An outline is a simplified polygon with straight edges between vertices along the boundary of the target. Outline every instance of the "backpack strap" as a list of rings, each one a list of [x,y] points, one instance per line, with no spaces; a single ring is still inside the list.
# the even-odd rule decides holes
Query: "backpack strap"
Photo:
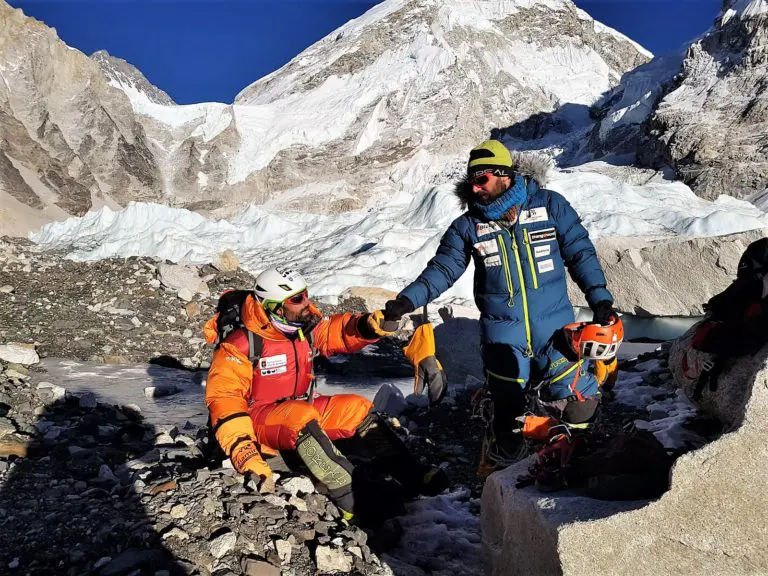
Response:
[[[241,353],[246,354],[253,367],[257,366],[262,354],[263,348],[263,339],[260,335],[256,334],[245,328],[241,328],[229,334],[225,341],[235,346]]]
[[[254,333],[249,330],[245,329],[247,333],[248,343],[248,357],[253,367],[256,367],[260,359],[263,349],[263,338],[259,335]]]

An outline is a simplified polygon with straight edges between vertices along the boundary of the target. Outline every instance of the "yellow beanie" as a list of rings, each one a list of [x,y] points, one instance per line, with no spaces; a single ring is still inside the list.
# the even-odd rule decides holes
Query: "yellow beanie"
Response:
[[[496,175],[501,176],[511,176],[513,165],[512,157],[508,149],[499,140],[486,140],[471,150],[467,169],[470,177],[488,172],[492,172]]]

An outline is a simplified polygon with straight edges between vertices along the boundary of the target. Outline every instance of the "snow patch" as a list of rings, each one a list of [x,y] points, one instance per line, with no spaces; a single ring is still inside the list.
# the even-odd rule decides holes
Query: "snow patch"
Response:
[[[415,194],[400,193],[377,207],[339,214],[322,215],[283,211],[284,202],[343,199],[348,192],[348,183],[338,182],[294,189],[288,196],[268,201],[268,206],[251,205],[230,220],[212,220],[187,210],[146,203],[133,203],[118,212],[108,207],[47,225],[29,238],[47,249],[67,250],[71,259],[88,260],[139,255],[199,264],[209,263],[225,249],[234,249],[244,268],[254,274],[277,263],[291,262],[306,274],[316,296],[333,300],[349,286],[374,286],[398,291],[415,278],[434,255],[444,232],[461,211],[450,184],[417,187]],[[566,172],[553,171],[550,188],[563,194],[580,214],[591,236],[697,237],[729,234],[768,226],[768,215],[748,202],[723,196],[712,202],[699,198],[683,183],[662,181],[631,185],[598,172],[610,168],[597,162]],[[468,271],[440,300],[472,301],[472,264]],[[414,182],[432,178],[423,163],[404,164],[402,168]]]

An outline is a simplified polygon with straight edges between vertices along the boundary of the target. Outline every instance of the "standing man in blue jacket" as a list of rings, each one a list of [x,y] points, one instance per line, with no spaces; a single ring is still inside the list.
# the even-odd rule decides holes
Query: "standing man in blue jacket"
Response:
[[[455,192],[467,211],[455,220],[444,235],[436,254],[419,276],[385,307],[386,320],[396,320],[435,299],[455,283],[473,258],[475,264],[474,299],[480,311],[481,349],[487,384],[494,406],[493,433],[496,453],[504,459],[513,460],[523,456],[521,435],[513,433],[516,417],[522,415],[526,407],[524,389],[532,373],[544,360],[542,354],[554,332],[574,320],[573,309],[567,295],[565,268],[585,295],[597,323],[606,324],[613,315],[612,298],[593,245],[576,212],[562,195],[544,188],[548,163],[535,155],[513,154],[498,140],[487,140],[470,152],[467,177],[457,184]]]

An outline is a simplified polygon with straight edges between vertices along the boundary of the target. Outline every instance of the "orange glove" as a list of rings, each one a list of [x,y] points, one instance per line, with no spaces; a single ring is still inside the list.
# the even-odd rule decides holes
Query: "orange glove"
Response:
[[[521,430],[523,437],[541,441],[549,439],[551,435],[551,429],[557,425],[557,421],[548,416],[539,416],[529,415],[515,418],[518,421],[522,421],[523,425]]]
[[[616,383],[618,375],[618,359],[614,357],[613,360],[608,361],[596,360],[594,367],[594,372],[599,385],[605,390],[612,390]]]
[[[379,337],[384,337],[393,336],[400,325],[397,321],[390,320],[386,320],[382,310],[377,310],[367,315],[366,321],[370,329]]]
[[[231,460],[236,470],[241,474],[251,473],[265,479],[272,477],[272,471],[266,462],[262,458],[257,446],[254,442],[250,441],[239,444],[231,456]]]

